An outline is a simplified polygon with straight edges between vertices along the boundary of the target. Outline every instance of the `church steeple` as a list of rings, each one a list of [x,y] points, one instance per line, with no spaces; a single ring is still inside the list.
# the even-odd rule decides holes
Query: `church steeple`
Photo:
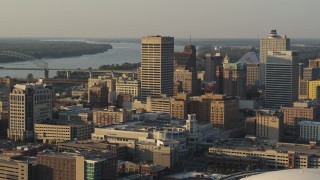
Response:
[[[223,64],[228,64],[230,61],[230,59],[226,51],[226,56],[224,57]]]

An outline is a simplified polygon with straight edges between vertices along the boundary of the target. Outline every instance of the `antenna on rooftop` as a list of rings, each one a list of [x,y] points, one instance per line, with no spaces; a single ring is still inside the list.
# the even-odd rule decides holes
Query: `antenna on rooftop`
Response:
[[[191,33],[190,36],[189,42],[191,45]]]

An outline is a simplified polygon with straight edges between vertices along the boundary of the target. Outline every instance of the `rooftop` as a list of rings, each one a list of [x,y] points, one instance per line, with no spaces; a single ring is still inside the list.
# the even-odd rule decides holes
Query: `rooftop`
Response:
[[[288,170],[284,170],[268,172],[256,175],[251,176],[246,178],[243,178],[243,180],[268,180],[272,179],[277,180],[283,179],[298,180],[304,179],[309,180],[318,180],[320,176],[320,170],[318,169],[290,169]]]
[[[214,148],[219,148],[236,150],[251,151],[273,151],[285,153],[289,152],[293,152],[304,155],[310,155],[312,154],[320,156],[320,147],[310,148],[310,146],[305,144],[284,143],[267,141],[258,141],[254,143],[254,142],[241,139],[229,139],[225,140],[221,140],[217,142],[215,142]]]

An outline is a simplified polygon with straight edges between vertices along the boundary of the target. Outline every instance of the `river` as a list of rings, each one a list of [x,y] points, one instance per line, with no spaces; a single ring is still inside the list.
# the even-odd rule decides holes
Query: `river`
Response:
[[[91,55],[86,55],[75,57],[62,58],[44,59],[48,64],[48,68],[69,68],[74,69],[78,68],[85,69],[91,67],[95,69],[102,65],[111,64],[121,64],[127,62],[139,62],[140,60],[141,45],[138,43],[123,42],[119,43],[110,43],[106,42],[107,44],[111,44],[114,48],[105,52]],[[14,70],[16,71],[2,70],[0,68],[0,77],[7,76],[21,78],[27,78],[28,73],[32,73],[35,79],[36,78],[44,77],[44,71],[20,71]],[[0,63],[0,67],[8,67],[23,68],[27,67],[34,68],[37,66],[33,62],[27,61],[21,61],[23,62]],[[175,45],[175,51],[182,51],[184,46],[179,45]],[[49,77],[52,77],[56,75],[56,71],[49,71]]]

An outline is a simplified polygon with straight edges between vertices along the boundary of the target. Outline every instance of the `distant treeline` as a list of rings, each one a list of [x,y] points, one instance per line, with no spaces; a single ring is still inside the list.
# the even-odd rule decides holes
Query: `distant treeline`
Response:
[[[11,40],[5,39],[7,40],[0,40],[0,51],[13,51],[29,55],[40,59],[43,58],[57,58],[77,56],[100,53],[104,52],[112,48],[112,46],[108,44],[92,44],[84,42],[80,42],[56,41],[51,41],[29,40]],[[20,59],[15,57],[3,56],[0,55],[0,62],[4,62],[23,61]]]
[[[140,62],[136,63],[129,63],[127,62],[120,65],[118,64],[103,65],[98,68],[100,70],[131,70],[139,68],[141,65],[141,63]]]

